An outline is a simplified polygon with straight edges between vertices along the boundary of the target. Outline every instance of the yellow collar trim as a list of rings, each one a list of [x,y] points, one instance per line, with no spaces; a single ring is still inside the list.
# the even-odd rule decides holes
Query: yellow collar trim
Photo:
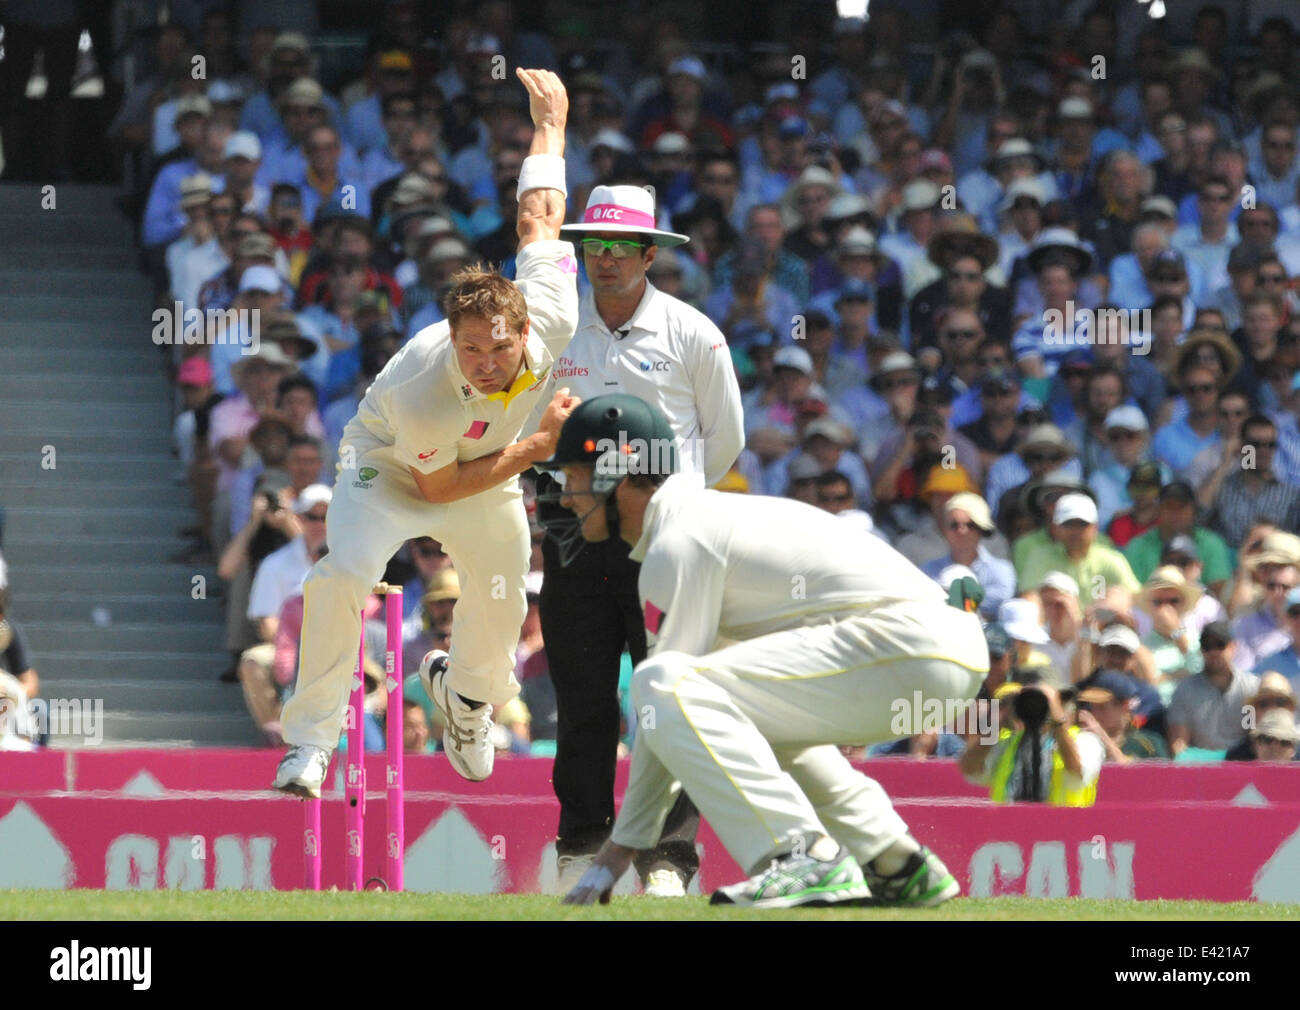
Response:
[[[507,409],[515,397],[539,381],[537,376],[530,369],[523,369],[509,389],[485,395],[488,399],[502,402]]]

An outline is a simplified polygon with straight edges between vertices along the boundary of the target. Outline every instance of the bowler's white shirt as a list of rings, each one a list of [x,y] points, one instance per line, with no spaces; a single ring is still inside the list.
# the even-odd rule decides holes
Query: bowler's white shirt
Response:
[[[646,283],[646,291],[629,321],[622,328],[628,333],[621,338],[606,327],[596,308],[594,295],[590,290],[580,301],[577,326],[572,340],[555,364],[555,384],[584,399],[612,393],[632,394],[658,407],[667,417],[681,448],[680,470],[705,474],[707,484],[714,484],[728,472],[745,444],[740,390],[725,337],[707,315]]]
[[[509,392],[482,394],[462,375],[450,339],[450,323],[445,320],[422,329],[391,359],[367,391],[354,418],[344,431],[340,447],[353,446],[359,454],[370,450],[427,475],[457,460],[468,461],[494,453],[515,442],[525,421],[543,396],[549,399],[554,358],[568,345],[577,319],[576,261],[571,243],[559,240],[544,240],[529,244],[518,254],[516,285],[524,296],[531,322],[522,371]]]

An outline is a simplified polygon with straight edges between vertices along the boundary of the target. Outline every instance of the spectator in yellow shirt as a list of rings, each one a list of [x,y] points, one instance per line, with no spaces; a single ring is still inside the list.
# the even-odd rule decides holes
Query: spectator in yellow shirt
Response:
[[[1026,556],[1017,571],[1018,583],[1022,591],[1039,587],[1049,572],[1061,571],[1073,578],[1079,587],[1081,599],[1089,603],[1107,596],[1117,588],[1133,595],[1141,586],[1125,557],[1113,547],[1098,543],[1098,514],[1095,502],[1088,495],[1073,493],[1064,496],[1057,502],[1052,518],[1052,542],[1035,547]]]

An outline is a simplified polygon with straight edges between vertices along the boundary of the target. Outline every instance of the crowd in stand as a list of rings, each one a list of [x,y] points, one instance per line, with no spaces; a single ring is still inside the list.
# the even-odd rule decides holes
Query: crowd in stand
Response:
[[[219,320],[215,340],[172,348],[181,406],[175,433],[198,513],[195,558],[209,551],[227,585],[227,648],[256,723],[277,744],[279,704],[293,683],[302,576],[321,550],[341,431],[373,377],[413,334],[443,318],[440,299],[458,268],[483,260],[513,276],[516,179],[531,133],[524,91],[499,66],[553,66],[571,93],[566,167],[571,212],[597,184],[653,185],[661,225],[692,240],[655,258],[650,283],[702,309],[724,332],[744,394],[747,447],[720,487],[739,493],[794,496],[885,539],[938,582],[977,578],[993,664],[985,693],[1003,699],[1034,680],[1063,691],[1106,759],[1295,757],[1300,653],[1300,64],[1296,21],[1276,16],[1245,31],[1212,3],[1176,25],[1073,3],[1047,24],[1034,4],[994,4],[978,33],[931,36],[897,4],[873,2],[870,20],[802,26],[789,41],[737,60],[691,45],[672,20],[599,24],[600,46],[582,32],[542,35],[517,28],[512,4],[489,2],[427,34],[415,3],[384,3],[358,79],[323,87],[311,37],[258,27],[240,36],[220,9],[206,16],[196,41],[177,23],[158,31],[155,71],[125,99],[114,128],[152,163],[139,229],[161,303]],[[407,666],[448,640],[458,583],[440,544],[425,539],[404,545],[388,575],[406,586]],[[544,752],[555,728],[537,609],[531,606],[518,653],[522,698],[499,714],[501,750]],[[958,754],[960,738],[932,732],[884,746],[891,752]],[[416,690],[407,715],[408,746],[427,748],[433,710]],[[183,70],[200,50],[221,73],[196,82]],[[370,657],[382,667],[382,627],[369,623]],[[382,678],[376,675],[372,709],[382,719]]]

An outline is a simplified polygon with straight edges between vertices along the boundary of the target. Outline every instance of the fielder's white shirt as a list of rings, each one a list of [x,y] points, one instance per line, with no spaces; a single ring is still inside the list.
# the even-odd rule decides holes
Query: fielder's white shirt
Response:
[[[555,384],[584,399],[612,393],[632,394],[663,410],[679,442],[681,470],[703,473],[710,486],[722,478],[735,462],[745,444],[740,390],[724,335],[708,317],[691,306],[660,291],[647,281],[645,293],[621,337],[607,328],[597,310],[593,293],[589,290],[580,302],[577,327],[572,340],[555,364]]]
[[[544,240],[529,244],[518,254],[516,283],[527,304],[530,322],[522,372],[510,389],[487,395],[476,390],[460,370],[450,339],[450,323],[445,320],[421,330],[392,358],[367,391],[354,418],[344,431],[340,447],[353,446],[359,455],[367,451],[428,475],[456,460],[467,461],[495,453],[515,442],[525,421],[543,396],[548,397],[555,358],[569,342],[578,317],[576,278],[577,266],[572,245],[564,240]]]
[[[717,638],[739,641],[822,622],[832,617],[858,615],[872,608],[905,600],[946,605],[945,591],[885,542],[827,512],[790,499],[734,494],[703,489],[698,475],[680,474],[669,478],[652,497],[645,512],[642,535],[629,556],[640,563],[639,590],[646,625],[649,656],[672,650],[696,657],[711,651]]]
[[[642,563],[638,582],[650,657],[670,651],[697,658],[727,644],[866,614],[891,603],[914,601],[932,604],[938,614],[947,606],[944,591],[885,542],[827,512],[790,499],[733,494],[704,489],[698,474],[671,476],[652,497],[645,512],[642,534],[629,556]],[[638,742],[624,799],[612,835],[613,841],[640,849],[658,837],[676,782],[666,768]]]

